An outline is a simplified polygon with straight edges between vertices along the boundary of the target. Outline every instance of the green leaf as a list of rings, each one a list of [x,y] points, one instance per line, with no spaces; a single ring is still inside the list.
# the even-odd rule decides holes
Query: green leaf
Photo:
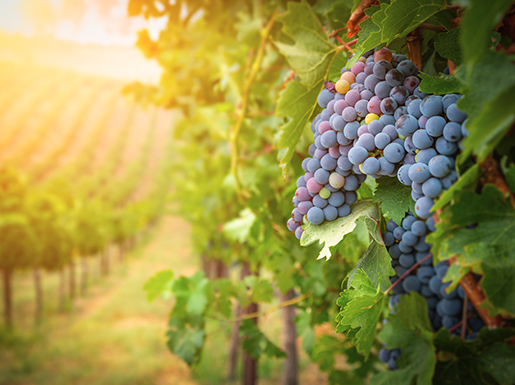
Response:
[[[507,9],[513,2],[513,0],[497,0],[492,2],[480,0],[468,0],[469,5],[466,9],[463,17],[461,21],[461,43],[463,51],[463,55],[467,65],[471,67],[480,60],[492,44],[491,39],[491,32],[502,19]]]
[[[437,38],[434,45],[435,49],[442,57],[451,61],[458,67],[462,62],[462,51],[459,39],[461,29],[462,28],[458,27],[450,29],[448,32],[438,34]]]
[[[365,218],[374,218],[378,223],[381,217],[379,204],[369,199],[359,201],[353,205],[351,213],[347,216],[330,222],[326,222],[317,226],[307,223],[305,227],[306,229],[301,238],[301,246],[309,246],[317,241],[324,246],[319,254],[318,259],[325,258],[328,260],[332,256],[331,248],[339,244],[345,235],[350,233],[355,229],[357,220]]]
[[[481,195],[468,191],[461,191],[456,194],[456,202],[452,205],[446,207],[440,216],[441,220],[437,225],[437,231],[428,237],[428,242],[434,244],[432,249],[439,259],[448,259],[458,254],[456,264],[465,268],[470,268],[476,273],[485,275],[481,282],[481,286],[485,293],[489,302],[495,307],[494,313],[504,312],[515,313],[515,281],[512,277],[515,273],[515,238],[513,234],[515,230],[515,211],[511,204],[495,186],[485,185]],[[472,228],[466,228],[472,224],[476,225]]]
[[[279,164],[283,171],[283,177],[287,175],[288,165],[294,155],[295,149],[310,118],[317,105],[317,97],[323,86],[323,81],[319,82],[310,88],[296,81],[289,81],[285,89],[280,94],[276,110],[276,116],[289,117],[289,120],[279,128],[279,134],[278,147],[283,150],[279,152],[280,164]]]
[[[228,222],[224,225],[223,229],[223,233],[230,239],[236,241],[240,243],[245,243],[249,236],[250,230],[254,224],[256,219],[256,215],[252,211],[251,209],[247,208],[240,212],[240,216],[238,218]]]
[[[515,192],[515,165],[513,164],[512,163],[509,167],[509,168],[505,173],[505,178],[510,190],[510,191]]]
[[[382,243],[372,242],[364,256],[359,261],[354,268],[348,275],[348,280],[347,287],[349,288],[356,272],[361,271],[365,272],[374,287],[380,286],[382,291],[386,291],[390,285],[388,277],[394,275],[393,269],[391,266],[391,258],[386,248]]]
[[[396,360],[397,370],[379,373],[372,378],[371,385],[410,385],[415,384],[419,385],[432,384],[432,378],[436,363],[435,347],[433,345],[433,334],[428,315],[427,304],[424,298],[417,293],[401,295],[400,303],[395,307],[395,314],[391,313],[379,334],[379,339],[390,349],[398,348],[402,349],[401,356]]]
[[[414,212],[414,202],[411,196],[411,187],[401,184],[396,178],[384,177],[378,179],[374,197],[374,201],[380,202],[382,212],[389,218],[399,224],[405,216],[406,212],[410,211]]]
[[[173,278],[173,272],[170,270],[165,270],[155,274],[155,275],[147,280],[143,287],[147,294],[147,301],[151,302],[157,298],[167,287]]]
[[[394,0],[390,2],[384,2],[380,5],[380,9],[374,9],[369,21],[362,22],[360,26],[365,29],[364,32],[359,34],[358,47],[350,64],[351,65],[356,61],[367,51],[383,44],[387,45],[397,38],[403,37],[416,28],[431,16],[446,8],[445,0],[410,0],[396,1]]]
[[[453,200],[456,194],[460,191],[467,189],[475,189],[480,175],[480,169],[478,164],[476,164],[471,167],[462,175],[459,178],[449,189],[445,191],[442,195],[435,203],[432,209],[432,211],[442,208]]]
[[[244,338],[242,346],[249,356],[257,360],[264,354],[269,357],[278,358],[282,358],[286,357],[286,354],[268,339],[250,319],[246,319],[241,322],[239,330],[240,330],[240,336]]]
[[[445,385],[466,384],[474,385],[493,384],[510,385],[515,383],[515,368],[512,364],[515,359],[515,347],[504,343],[515,335],[515,329],[501,329],[491,330],[484,328],[480,331],[476,339],[472,341],[465,341],[458,337],[450,335],[447,330],[442,328],[435,337],[435,346],[440,352],[440,360],[437,365],[434,377],[434,383]]]
[[[194,330],[186,329],[170,329],[167,333],[168,340],[167,344],[171,352],[173,353],[186,362],[190,366],[199,360],[205,337],[205,331],[202,329],[192,329]]]
[[[323,30],[322,26],[307,2],[303,1],[299,3],[289,2],[287,13],[286,11],[281,19],[283,25],[282,32],[292,40],[294,44],[289,44],[277,41],[275,43],[279,50],[299,77],[303,84],[314,87],[319,84],[321,80],[326,79],[333,61],[339,55],[340,69],[345,63],[345,57],[338,46],[333,45]]]
[[[451,93],[459,93],[463,92],[463,84],[461,80],[454,75],[446,75],[442,74],[434,76],[432,76],[422,73],[418,74],[422,79],[420,86],[420,91],[431,94],[444,95]]]
[[[515,91],[515,85],[514,85],[483,106],[481,110],[481,114],[466,123],[466,127],[469,132],[463,143],[462,159],[466,159],[471,153],[476,154],[479,162],[485,159],[503,139],[506,133],[510,128],[515,120],[515,101],[513,98]]]
[[[375,336],[378,322],[384,306],[386,302],[386,295],[380,290],[380,286],[375,287],[370,279],[363,270],[356,270],[352,278],[349,282],[350,288],[343,291],[337,301],[338,306],[342,307],[336,320],[337,324],[336,331],[340,333],[346,331],[348,335],[352,340],[355,345],[358,352],[368,358]]]

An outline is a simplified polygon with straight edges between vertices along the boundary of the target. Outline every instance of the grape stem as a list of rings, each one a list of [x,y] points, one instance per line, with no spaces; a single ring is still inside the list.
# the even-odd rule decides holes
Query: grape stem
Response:
[[[349,42],[345,42],[340,36],[337,35],[333,37],[342,45],[343,49],[344,48],[351,52],[353,52],[353,50],[351,46],[355,44],[356,43],[358,39],[355,39]]]
[[[399,277],[399,279],[392,284],[385,292],[384,294],[386,295],[392,290],[406,277],[414,270],[419,266],[432,257],[432,254],[430,253],[417,262],[412,266],[403,274]]]
[[[422,23],[420,26],[421,29],[431,30],[432,31],[441,33],[442,32],[447,32],[447,29],[444,27],[439,25],[435,25],[428,23]]]
[[[468,313],[464,312],[464,316],[462,320],[461,320],[456,324],[449,329],[447,330],[451,333],[455,331],[465,322],[465,328],[462,328],[461,334],[461,338],[466,338],[463,336],[463,332],[466,331],[466,319],[470,318],[472,315],[472,313]]]
[[[364,11],[371,6],[375,4],[379,4],[378,0],[363,0],[351,15],[347,23],[348,31],[347,37],[350,38],[356,35],[360,30],[359,24],[363,21],[368,18]]]

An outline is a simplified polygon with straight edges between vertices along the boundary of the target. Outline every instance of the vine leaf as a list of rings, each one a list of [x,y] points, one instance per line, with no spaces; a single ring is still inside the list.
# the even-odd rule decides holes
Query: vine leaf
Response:
[[[382,211],[386,215],[391,219],[397,223],[400,223],[407,211],[414,211],[414,202],[411,196],[411,186],[406,186],[398,182],[397,178],[378,178],[374,197],[373,198],[375,202],[380,202]]]
[[[435,49],[442,57],[451,61],[458,67],[462,62],[462,49],[459,40],[460,33],[461,27],[451,28],[448,32],[438,34],[437,38],[434,45]]]
[[[393,269],[391,266],[391,258],[384,244],[376,242],[372,242],[364,255],[358,262],[352,271],[347,275],[348,281],[347,287],[350,288],[351,283],[357,271],[363,271],[368,277],[374,287],[380,286],[382,291],[386,291],[390,285],[387,277],[395,275]]]
[[[356,222],[360,219],[368,218],[375,219],[376,223],[380,220],[381,214],[379,204],[369,199],[365,199],[359,201],[353,205],[351,213],[347,216],[330,222],[326,222],[321,225],[316,226],[309,223],[305,224],[305,230],[301,238],[301,245],[306,246],[310,245],[317,241],[324,246],[319,254],[318,259],[326,258],[328,261],[332,255],[331,248],[339,244],[345,235],[351,233],[356,227]]]
[[[514,0],[499,0],[492,2],[486,2],[482,0],[471,0],[461,22],[462,33],[461,34],[461,44],[463,48],[463,54],[466,62],[470,68],[485,54],[491,45],[490,36],[490,32],[502,19],[505,12]]]
[[[256,220],[256,216],[251,209],[247,208],[240,212],[240,216],[233,220],[226,223],[223,228],[223,232],[229,239],[243,243],[249,238],[250,231]]]
[[[433,76],[422,73],[419,74],[422,80],[420,86],[420,91],[431,94],[444,95],[451,93],[459,93],[463,92],[463,84],[461,80],[457,77],[453,75],[446,75],[442,74]]]
[[[374,9],[373,14],[366,20],[360,24],[363,33],[359,33],[359,45],[349,66],[356,62],[365,52],[382,44],[389,44],[394,40],[408,34],[429,18],[446,7],[446,2],[443,0],[406,0],[402,1],[383,2],[380,6],[380,9]],[[375,26],[371,25],[371,21]]]
[[[264,354],[269,357],[282,358],[286,357],[285,353],[268,339],[250,319],[247,319],[242,321],[239,328],[241,337],[245,338],[242,345],[243,349],[253,358],[257,360]]]
[[[354,272],[353,278],[349,281],[350,288],[343,291],[337,301],[337,305],[342,308],[336,319],[337,324],[336,331],[340,333],[347,331],[347,335],[351,338],[356,347],[357,351],[368,358],[375,337],[378,321],[386,302],[386,296],[382,291],[379,284],[376,288],[366,273],[363,270],[359,269]]]
[[[170,270],[165,270],[157,273],[152,277],[148,279],[146,283],[144,284],[143,289],[147,294],[147,301],[151,302],[157,298],[169,285],[173,278],[173,272]]]
[[[317,105],[317,97],[323,85],[323,81],[318,82],[314,87],[310,88],[296,81],[290,81],[284,90],[280,94],[276,110],[276,115],[290,118],[290,120],[281,126],[279,130],[279,138],[278,145],[279,149],[280,165],[283,171],[283,177],[285,177],[287,172],[287,167],[293,156],[297,145],[307,124]]]
[[[446,207],[440,216],[441,220],[437,226],[437,231],[428,237],[428,242],[433,244],[433,250],[440,259],[447,259],[459,254],[455,263],[464,268],[470,268],[476,273],[485,275],[481,281],[481,285],[489,302],[493,307],[493,313],[515,312],[515,282],[513,278],[515,271],[515,239],[513,235],[515,228],[515,211],[511,204],[496,187],[487,184],[480,195],[470,191],[461,191],[456,194],[456,202],[452,205]],[[466,227],[473,224],[473,228]]]
[[[331,43],[324,31],[321,24],[307,2],[304,1],[299,3],[289,2],[287,11],[280,20],[283,22],[282,32],[290,38],[294,43],[292,44],[276,41],[274,43],[304,84],[310,86],[314,86],[327,77],[334,60],[338,57],[339,64],[334,63],[341,68],[345,63],[346,58],[341,52],[339,47]]]
[[[433,343],[433,334],[428,315],[427,304],[424,298],[415,292],[401,296],[400,302],[396,307],[395,314],[391,313],[378,336],[388,349],[401,348],[403,354],[396,360],[396,364],[399,368],[398,370],[379,373],[372,378],[371,384],[378,385],[394,384],[398,385],[425,384],[431,384],[433,375],[437,360]]]
[[[455,336],[451,336],[447,330],[442,328],[435,336],[435,346],[441,352],[434,376],[434,383],[449,385],[464,383],[472,385],[480,385],[491,382],[492,377],[500,384],[507,385],[515,384],[515,369],[512,363],[515,359],[515,347],[509,345],[504,342],[515,335],[515,329],[499,329],[491,330],[484,328],[479,332],[477,338],[472,341],[465,341]]]

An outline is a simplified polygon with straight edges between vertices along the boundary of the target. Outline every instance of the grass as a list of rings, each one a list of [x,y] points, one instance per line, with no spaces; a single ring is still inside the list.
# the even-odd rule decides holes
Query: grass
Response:
[[[159,270],[172,268],[176,274],[191,274],[197,269],[198,263],[190,254],[188,225],[176,218],[168,218],[163,221],[150,241],[136,251],[123,264],[111,257],[111,276],[100,280],[98,259],[92,259],[89,263],[91,282],[87,296],[76,299],[65,314],[57,312],[59,278],[57,274],[44,274],[45,308],[44,323],[34,328],[34,296],[31,275],[23,275],[15,277],[15,332],[0,331],[0,385],[85,385],[142,385],[239,384],[240,380],[233,382],[225,380],[230,339],[231,325],[222,329],[215,321],[208,323],[209,338],[204,351],[202,361],[193,370],[167,350],[165,337],[167,318],[171,303],[160,299],[148,304],[142,288],[145,281]],[[260,385],[281,384],[282,360],[261,359],[259,367]],[[267,335],[275,342],[279,341],[282,327],[281,315],[279,311],[259,320]],[[301,384],[325,383],[324,378],[314,366],[310,365],[305,355],[301,355]]]

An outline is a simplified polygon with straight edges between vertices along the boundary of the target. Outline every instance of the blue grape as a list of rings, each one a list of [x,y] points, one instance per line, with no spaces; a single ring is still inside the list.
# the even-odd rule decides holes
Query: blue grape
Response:
[[[420,108],[422,102],[421,100],[417,98],[410,102],[407,106],[408,112],[409,114],[417,119],[421,117],[422,116],[422,112]],[[417,129],[418,127],[418,120],[417,122]]]
[[[408,90],[403,86],[401,85],[397,85],[392,88],[389,96],[396,101],[399,105],[403,105],[410,94]]]
[[[339,115],[335,115],[337,116],[333,119],[331,126],[334,130],[338,132],[342,132],[343,131],[346,124],[345,120]]]
[[[406,77],[408,76],[412,76],[417,75],[419,70],[415,65],[414,63],[409,60],[403,60],[398,64],[397,69],[401,71]]]
[[[412,138],[413,142],[414,145],[420,150],[428,148],[432,146],[434,141],[432,137],[428,134],[426,130],[422,129],[419,129],[414,133]]]
[[[413,142],[412,137],[413,136],[409,136],[407,137],[406,137],[403,144],[406,151],[409,154],[415,155],[416,153],[417,148]]]
[[[343,192],[339,191],[332,193],[330,197],[328,199],[328,203],[333,206],[335,207],[339,207],[345,203],[345,196]]]
[[[304,202],[299,202],[298,207],[297,207],[300,213],[301,211],[301,214],[306,215],[310,208],[313,207],[313,203],[310,201],[302,201]]]
[[[362,167],[363,172],[369,175],[375,174],[379,171],[380,167],[380,163],[379,162],[376,158],[370,157],[363,162]]]
[[[297,188],[302,187],[306,187],[306,182],[304,177],[302,176],[298,178],[296,184]]]
[[[362,100],[364,100],[368,101],[374,96],[373,92],[370,91],[366,89],[364,89],[360,94]]]
[[[308,158],[310,157],[306,158],[302,161],[302,167],[304,171],[304,172],[308,172],[308,165],[309,161],[313,158]]]
[[[446,112],[448,119],[452,121],[452,122],[461,123],[466,119],[467,115],[457,108],[456,104],[451,104],[446,110]]]
[[[329,91],[330,90],[324,89],[323,89],[318,96],[317,100],[320,107],[325,108],[330,101],[334,99],[334,94]]]
[[[438,178],[430,178],[424,182],[422,186],[422,190],[424,195],[431,198],[436,198],[441,193],[443,188],[442,184]]]
[[[434,275],[434,271],[433,267],[429,266],[421,266],[420,268],[419,266],[417,273],[417,277],[420,281],[420,282],[424,284],[428,284],[430,280]]]
[[[386,81],[382,81],[378,83],[377,83],[374,89],[375,95],[382,99],[388,97],[392,88]]]
[[[399,134],[405,137],[409,135],[414,133],[418,128],[418,122],[416,118],[414,116],[410,115],[403,115],[396,121],[395,126]]]
[[[340,169],[345,170],[351,170],[352,168],[352,164],[348,158],[348,157],[342,155],[338,158],[337,165]]]
[[[398,86],[402,86],[403,82],[404,82],[405,76],[401,71],[395,68],[390,70],[386,73],[385,79],[388,84],[392,87]]]
[[[420,163],[428,164],[431,159],[438,154],[436,150],[432,148],[428,148],[419,151],[416,156],[416,160],[419,164]]]
[[[381,80],[377,78],[377,77],[373,75],[369,75],[365,80],[364,85],[368,91],[374,92],[375,87]]]
[[[313,156],[316,150],[316,146],[313,144],[311,144],[308,151],[311,156]]]
[[[429,95],[421,91],[419,86],[414,90],[413,95],[417,96],[420,99],[424,99],[424,98]]]
[[[386,363],[389,361],[390,357],[390,353],[391,351],[384,348],[382,348],[379,352],[379,358],[382,362]]]
[[[346,203],[350,205],[354,204],[357,200],[357,196],[356,192],[352,191],[346,191],[344,195],[345,195],[345,199]]]
[[[452,170],[450,174],[440,180],[444,189],[448,189],[457,181],[458,177],[456,171]]]
[[[444,96],[443,95],[442,102],[444,111],[446,111],[450,105],[455,103],[460,99],[460,95],[456,94],[448,94]]]
[[[389,62],[385,60],[381,60],[377,62],[376,62],[373,68],[373,73],[376,78],[382,80],[384,80],[386,76],[387,72],[389,72],[392,68],[392,64]]]
[[[322,168],[328,171],[331,171],[335,169],[337,165],[337,160],[330,155],[331,154],[325,154],[320,161],[320,164]]]
[[[344,204],[338,208],[338,216],[341,217],[345,217],[350,214],[351,210],[349,204]]]
[[[397,130],[396,130],[394,125],[390,124],[386,125],[385,125],[382,131],[382,132],[387,134],[390,138],[392,140],[394,140],[398,138],[398,135]],[[381,116],[384,117],[385,115]]]
[[[412,182],[411,186],[413,191],[417,194],[422,195],[424,195],[422,189],[422,184],[416,182]]]
[[[389,125],[395,125],[395,120],[392,116],[388,115],[382,115],[379,119],[380,123],[381,121],[385,127]]]
[[[443,107],[442,98],[437,95],[429,95],[423,99],[420,105],[420,109],[423,115],[430,117],[441,115],[443,112]]]
[[[434,203],[432,199],[428,197],[423,197],[419,199],[418,199],[415,205],[415,211],[418,216],[425,219],[432,215],[430,211],[433,206]]]
[[[287,227],[290,231],[294,231],[299,227],[302,225],[298,222],[296,222],[292,219],[294,218],[290,218],[287,223]]]
[[[411,254],[401,254],[400,258],[399,259],[400,266],[404,267],[405,268],[409,268],[415,263],[415,259],[413,255]]]
[[[331,221],[335,220],[338,216],[338,209],[330,204],[323,209],[324,216],[326,220]]]
[[[402,220],[401,224],[403,228],[407,231],[411,229],[412,224],[416,221],[416,218],[410,213]]]
[[[395,228],[399,227],[394,221],[390,219],[387,223],[387,229],[389,232],[393,232],[395,229]]]
[[[361,99],[363,100],[359,100],[355,105],[354,108],[356,112],[357,116],[361,117],[365,117],[368,113],[368,103],[367,99]]]
[[[367,151],[374,151],[375,149],[374,137],[372,134],[368,133],[363,133],[359,138],[356,144],[358,146],[364,147]]]
[[[328,200],[321,197],[317,193],[313,199],[312,201],[314,206],[321,209],[325,208],[328,204]]]
[[[441,278],[440,278],[437,276],[433,276],[429,281],[429,287],[433,293],[438,294],[440,293],[440,288],[442,285]]]
[[[394,99],[389,97],[385,97],[381,102],[380,107],[382,113],[384,114],[388,114],[393,115],[397,108],[398,108],[398,104]]]
[[[345,185],[345,189],[348,191],[356,191],[359,186],[359,182],[356,176],[352,175],[350,175],[346,178]]]
[[[402,240],[406,245],[411,246],[415,246],[417,243],[419,239],[418,238],[411,230],[407,230],[402,236]]]
[[[384,127],[384,124],[379,120],[372,120],[368,125],[368,129],[369,133],[375,136],[380,133],[381,133]]]
[[[408,293],[412,291],[416,291],[417,292],[420,290],[421,284],[417,277],[415,276],[410,275],[403,280],[402,285],[403,289]]]
[[[390,256],[394,259],[398,259],[402,253],[401,252],[399,248],[398,244],[395,244],[391,246],[389,250]]]
[[[395,239],[400,240],[402,239],[402,236],[406,230],[405,231],[402,227],[398,227],[394,229],[393,234],[395,238]]]
[[[437,140],[435,145],[436,149],[440,154],[450,156],[457,152],[458,148],[456,144],[452,142],[447,141],[444,137],[439,137]]]
[[[422,163],[414,163],[416,164],[411,165],[409,169],[409,178],[413,181],[419,183],[424,183],[431,176],[429,168],[426,164]]]
[[[355,146],[349,151],[348,158],[351,163],[355,165],[358,165],[364,162],[365,159],[368,158],[368,151],[363,147],[359,146]]]
[[[325,185],[329,180],[329,176],[330,174],[326,169],[320,168],[314,173],[314,177],[316,181],[320,184]]]
[[[426,234],[427,230],[426,224],[423,221],[419,220],[415,220],[417,221],[413,222],[411,229],[415,235],[420,236],[422,236]]]
[[[412,181],[409,176],[409,171],[410,165],[404,165],[400,167],[397,173],[398,180],[403,184],[409,186],[411,185]]]
[[[355,109],[353,108],[355,107],[346,107],[343,111],[342,115],[343,119],[347,122],[351,122],[355,120],[356,120],[357,114]]]
[[[412,200],[416,202],[419,199],[423,197],[423,194],[418,194],[414,191],[412,191],[411,194]]]
[[[391,163],[398,163],[404,158],[405,152],[403,148],[398,144],[396,143],[390,143],[384,148],[383,153],[383,154],[387,161]]]
[[[433,176],[438,178],[442,178],[448,175],[451,171],[453,166],[451,160],[447,156],[441,155],[437,155],[429,161],[428,166],[430,172]]]
[[[394,244],[395,240],[395,239],[392,233],[390,232],[384,232],[386,233],[382,234],[384,244],[388,247]]]
[[[295,229],[295,234],[296,238],[300,240],[303,232],[304,230],[300,227],[299,227]]]
[[[336,132],[332,130],[331,130],[324,132],[321,136],[321,143],[323,147],[328,148],[335,146],[337,143]]]
[[[450,122],[445,125],[443,132],[443,136],[447,141],[451,142],[455,142],[459,141],[462,137],[461,129],[461,125],[457,123],[453,122]]]
[[[374,137],[374,141],[375,147],[379,149],[384,149],[389,143],[390,145],[391,140],[390,136],[388,134],[381,132]]]
[[[414,100],[420,100],[420,98],[414,95],[411,95],[407,97],[405,103],[404,102],[405,107],[408,107],[410,103]]]
[[[358,138],[358,130],[360,126],[358,122],[350,122],[345,125],[343,133],[348,139],[354,139]]]
[[[307,214],[307,218],[309,222],[315,225],[319,225],[324,222],[325,216],[324,218],[324,213],[321,208],[315,207],[314,207],[309,210]]]
[[[462,301],[458,299],[444,299],[443,298],[441,308],[442,306],[442,312],[447,316],[456,316],[461,313],[462,307]]]
[[[303,219],[303,215],[296,207],[293,211],[292,209],[292,219],[297,222],[301,223]]]
[[[388,161],[383,157],[382,157],[380,158],[379,159],[380,167],[379,174],[382,175],[392,175],[395,171],[395,165],[392,163]]]

